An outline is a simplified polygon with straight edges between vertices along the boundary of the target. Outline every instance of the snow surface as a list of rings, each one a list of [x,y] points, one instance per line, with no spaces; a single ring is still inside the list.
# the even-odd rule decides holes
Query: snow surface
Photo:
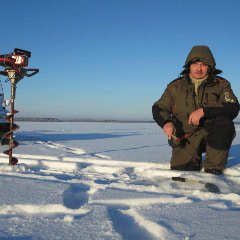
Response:
[[[5,154],[0,154],[0,239],[18,239],[22,240],[39,239],[102,239],[144,240],[157,239],[182,239],[186,240],[195,239],[239,239],[240,233],[240,141],[239,134],[240,126],[236,124],[237,134],[230,152],[228,166],[223,177],[202,173],[170,171],[169,164],[171,150],[160,128],[153,123],[37,123],[21,122],[19,131],[15,135],[20,144],[14,151],[14,155],[19,159],[19,163],[16,167],[7,165],[8,160]],[[171,181],[172,176],[180,176],[215,183],[221,190],[220,194],[209,193],[201,184],[184,183]]]

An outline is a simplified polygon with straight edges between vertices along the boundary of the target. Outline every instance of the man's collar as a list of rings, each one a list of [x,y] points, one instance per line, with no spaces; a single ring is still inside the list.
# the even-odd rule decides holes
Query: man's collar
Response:
[[[209,74],[207,78],[204,82],[204,84],[210,86],[210,85],[214,85],[215,83],[215,77],[210,74]],[[188,84],[192,84],[192,81],[189,75],[185,76],[186,81],[187,79]]]

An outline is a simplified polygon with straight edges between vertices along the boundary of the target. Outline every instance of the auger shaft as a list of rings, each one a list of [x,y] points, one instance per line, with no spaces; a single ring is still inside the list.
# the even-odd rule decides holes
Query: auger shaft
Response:
[[[18,162],[17,158],[16,158],[12,156],[13,152],[13,148],[19,145],[14,143],[13,133],[18,127],[17,128],[15,123],[14,125],[14,115],[17,111],[15,110],[15,106],[16,86],[17,81],[20,81],[17,78],[15,70],[9,70],[8,72],[7,70],[8,76],[9,80],[10,78],[11,84],[11,102],[10,115],[8,116],[9,126],[9,132],[5,134],[9,140],[9,149],[3,152],[8,155],[9,155],[9,163],[10,165],[14,165]]]
[[[13,149],[12,151],[13,141],[13,130],[14,116],[14,112],[15,98],[16,88],[16,84],[12,82],[12,79],[11,82],[11,103],[10,120],[10,133],[11,131],[10,135],[9,144],[9,149],[11,149],[9,153],[9,164],[12,164],[13,160],[11,159],[13,158],[12,155]]]

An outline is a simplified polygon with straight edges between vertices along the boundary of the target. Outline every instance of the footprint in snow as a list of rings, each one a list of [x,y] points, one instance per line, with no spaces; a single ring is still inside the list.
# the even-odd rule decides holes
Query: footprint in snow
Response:
[[[89,196],[87,192],[91,189],[90,188],[88,185],[82,184],[71,184],[63,193],[63,205],[68,208],[73,209],[78,209],[89,201]]]

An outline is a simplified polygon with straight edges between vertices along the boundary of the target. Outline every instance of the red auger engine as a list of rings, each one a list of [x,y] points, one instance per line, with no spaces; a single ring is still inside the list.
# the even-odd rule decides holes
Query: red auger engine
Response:
[[[18,147],[18,142],[14,140],[13,136],[13,132],[20,128],[18,125],[14,124],[14,116],[18,111],[14,109],[14,105],[16,92],[16,85],[19,81],[25,77],[30,77],[38,73],[40,69],[32,69],[26,68],[28,65],[28,60],[31,56],[31,52],[24,50],[16,48],[13,53],[10,54],[0,55],[0,66],[4,67],[4,70],[0,72],[1,75],[7,76],[11,83],[11,92],[10,109],[10,113],[6,115],[7,126],[2,127],[1,129],[4,133],[3,138],[8,141],[9,148],[3,152],[9,156],[9,164],[14,165],[18,163],[18,159],[12,156],[13,148]]]

